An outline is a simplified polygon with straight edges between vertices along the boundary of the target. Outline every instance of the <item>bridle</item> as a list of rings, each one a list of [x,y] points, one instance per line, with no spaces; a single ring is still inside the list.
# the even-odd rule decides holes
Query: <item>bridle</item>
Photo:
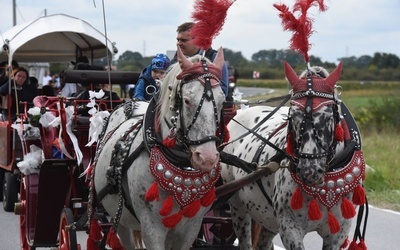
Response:
[[[209,68],[206,61],[202,58],[201,63],[203,70],[203,74],[197,74],[184,76],[180,81],[180,85],[175,96],[175,104],[172,110],[175,111],[175,116],[171,116],[172,127],[170,131],[175,131],[177,139],[184,148],[184,149],[188,151],[190,145],[199,145],[211,141],[216,141],[218,144],[222,140],[215,135],[208,135],[198,140],[189,140],[188,135],[200,114],[201,109],[205,100],[211,102],[213,106],[215,125],[218,132],[219,124],[219,120],[217,107],[213,93],[212,88],[220,86],[220,81],[217,76],[209,72]],[[200,102],[190,123],[186,128],[185,124],[185,119],[182,112],[183,106],[182,100],[183,100],[182,88],[184,85],[194,81],[200,81],[204,87],[204,88]],[[180,125],[177,130],[177,124],[178,116]],[[212,84],[211,79],[216,80],[216,83]]]
[[[298,139],[295,143],[293,160],[290,169],[294,171],[298,164],[300,158],[313,159],[319,159],[327,156],[327,164],[334,158],[337,142],[333,137],[332,142],[328,147],[324,147],[322,141],[318,135],[318,131],[315,126],[313,115],[313,98],[321,98],[333,101],[335,104],[331,104],[334,114],[334,118],[335,122],[334,124],[338,123],[340,118],[337,105],[337,99],[334,94],[314,90],[313,83],[312,73],[308,71],[306,76],[307,80],[307,90],[298,92],[292,94],[291,101],[291,105],[296,105],[292,102],[302,98],[307,98],[305,104],[303,118],[300,124],[300,127]],[[317,144],[321,151],[316,153],[305,153],[300,151],[304,143],[304,139],[303,135],[307,128],[311,128],[314,137]],[[294,139],[294,129],[292,123],[293,118],[289,114],[288,125],[288,135],[291,133]],[[332,138],[334,135],[334,130],[333,128]],[[289,144],[294,142],[293,139]]]

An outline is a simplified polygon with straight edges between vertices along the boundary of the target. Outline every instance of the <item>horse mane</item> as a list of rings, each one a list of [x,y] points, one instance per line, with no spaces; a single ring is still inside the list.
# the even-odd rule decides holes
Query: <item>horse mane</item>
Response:
[[[162,87],[161,87],[159,99],[157,101],[157,107],[160,111],[160,117],[166,117],[170,111],[170,107],[174,107],[175,103],[176,95],[179,89],[180,85],[180,81],[175,78],[181,72],[181,68],[179,64],[180,63],[176,63],[171,65],[163,81]],[[192,62],[200,62],[203,56],[200,55],[196,55],[187,59],[189,59]],[[168,99],[169,105],[165,105]],[[210,62],[206,57],[205,61]]]
[[[318,66],[311,66],[307,71],[307,69],[302,72],[299,77],[302,78],[306,77],[307,73],[310,72],[314,75],[321,76],[319,77],[325,78],[330,74],[329,71],[322,67]]]

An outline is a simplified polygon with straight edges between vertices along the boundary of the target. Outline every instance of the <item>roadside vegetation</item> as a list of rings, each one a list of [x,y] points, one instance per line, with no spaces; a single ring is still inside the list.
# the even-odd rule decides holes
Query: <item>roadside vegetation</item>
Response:
[[[369,203],[377,207],[385,208],[400,211],[400,105],[400,82],[373,82],[365,83],[353,81],[342,81],[338,83],[342,88],[341,99],[348,107],[356,120],[362,135],[362,142],[364,155],[368,168],[365,183]],[[255,96],[249,99],[250,101],[263,100],[288,93],[289,89],[286,82],[282,80],[267,80],[239,79],[237,86],[258,87],[272,88],[276,90],[272,95],[260,96]]]

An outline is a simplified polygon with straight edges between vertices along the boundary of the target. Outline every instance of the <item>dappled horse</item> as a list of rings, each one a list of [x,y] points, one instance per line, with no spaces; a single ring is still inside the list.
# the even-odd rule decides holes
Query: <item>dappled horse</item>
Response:
[[[240,243],[240,249],[251,249],[251,218],[263,227],[259,240],[258,249],[272,249],[273,245],[272,240],[278,232],[286,249],[304,249],[303,238],[308,232],[315,231],[323,238],[323,249],[339,249],[348,243],[347,237],[351,224],[351,219],[356,213],[355,206],[365,203],[365,196],[361,183],[364,175],[365,165],[362,153],[360,149],[361,143],[359,132],[348,110],[341,102],[335,86],[341,75],[341,63],[330,75],[321,67],[312,67],[300,78],[285,61],[285,74],[292,87],[290,99],[290,107],[282,107],[278,109],[266,106],[255,106],[238,112],[228,126],[231,135],[237,135],[238,140],[231,136],[233,142],[225,147],[224,151],[235,155],[248,162],[255,162],[262,166],[272,160],[289,167],[279,169],[273,174],[262,177],[259,181],[245,186],[235,193],[230,202],[235,231]],[[239,179],[247,175],[247,171],[223,164],[221,173],[224,183]]]
[[[196,239],[204,216],[215,199],[215,183],[220,175],[218,144],[220,140],[218,130],[222,106],[225,99],[224,94],[220,86],[221,72],[224,61],[221,47],[213,63],[198,56],[187,59],[178,48],[179,63],[172,65],[164,80],[160,91],[149,104],[142,102],[128,102],[112,112],[99,141],[94,166],[94,185],[95,191],[91,194],[101,200],[103,206],[113,218],[116,231],[125,249],[135,249],[131,230],[140,230],[146,249],[178,249],[187,250]],[[142,117],[147,108],[147,113]]]

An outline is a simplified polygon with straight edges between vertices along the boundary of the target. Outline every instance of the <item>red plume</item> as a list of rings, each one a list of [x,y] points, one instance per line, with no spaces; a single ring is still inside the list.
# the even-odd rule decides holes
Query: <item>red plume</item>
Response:
[[[293,32],[293,35],[290,41],[290,49],[297,51],[303,54],[306,62],[309,62],[309,57],[308,52],[311,47],[308,39],[314,31],[312,29],[312,25],[313,19],[307,17],[307,13],[308,9],[312,6],[318,6],[321,12],[325,11],[327,8],[324,4],[324,0],[297,0],[293,7],[292,13],[290,12],[288,7],[284,4],[273,4],[274,7],[281,12],[279,15],[281,17],[284,30],[288,30]],[[294,15],[295,12],[300,12],[300,15],[297,19]]]
[[[194,11],[192,14],[195,24],[190,30],[191,36],[195,38],[191,41],[197,46],[205,50],[211,48],[212,41],[219,33],[222,28],[226,18],[228,8],[236,1],[234,0],[196,0],[194,6]]]

